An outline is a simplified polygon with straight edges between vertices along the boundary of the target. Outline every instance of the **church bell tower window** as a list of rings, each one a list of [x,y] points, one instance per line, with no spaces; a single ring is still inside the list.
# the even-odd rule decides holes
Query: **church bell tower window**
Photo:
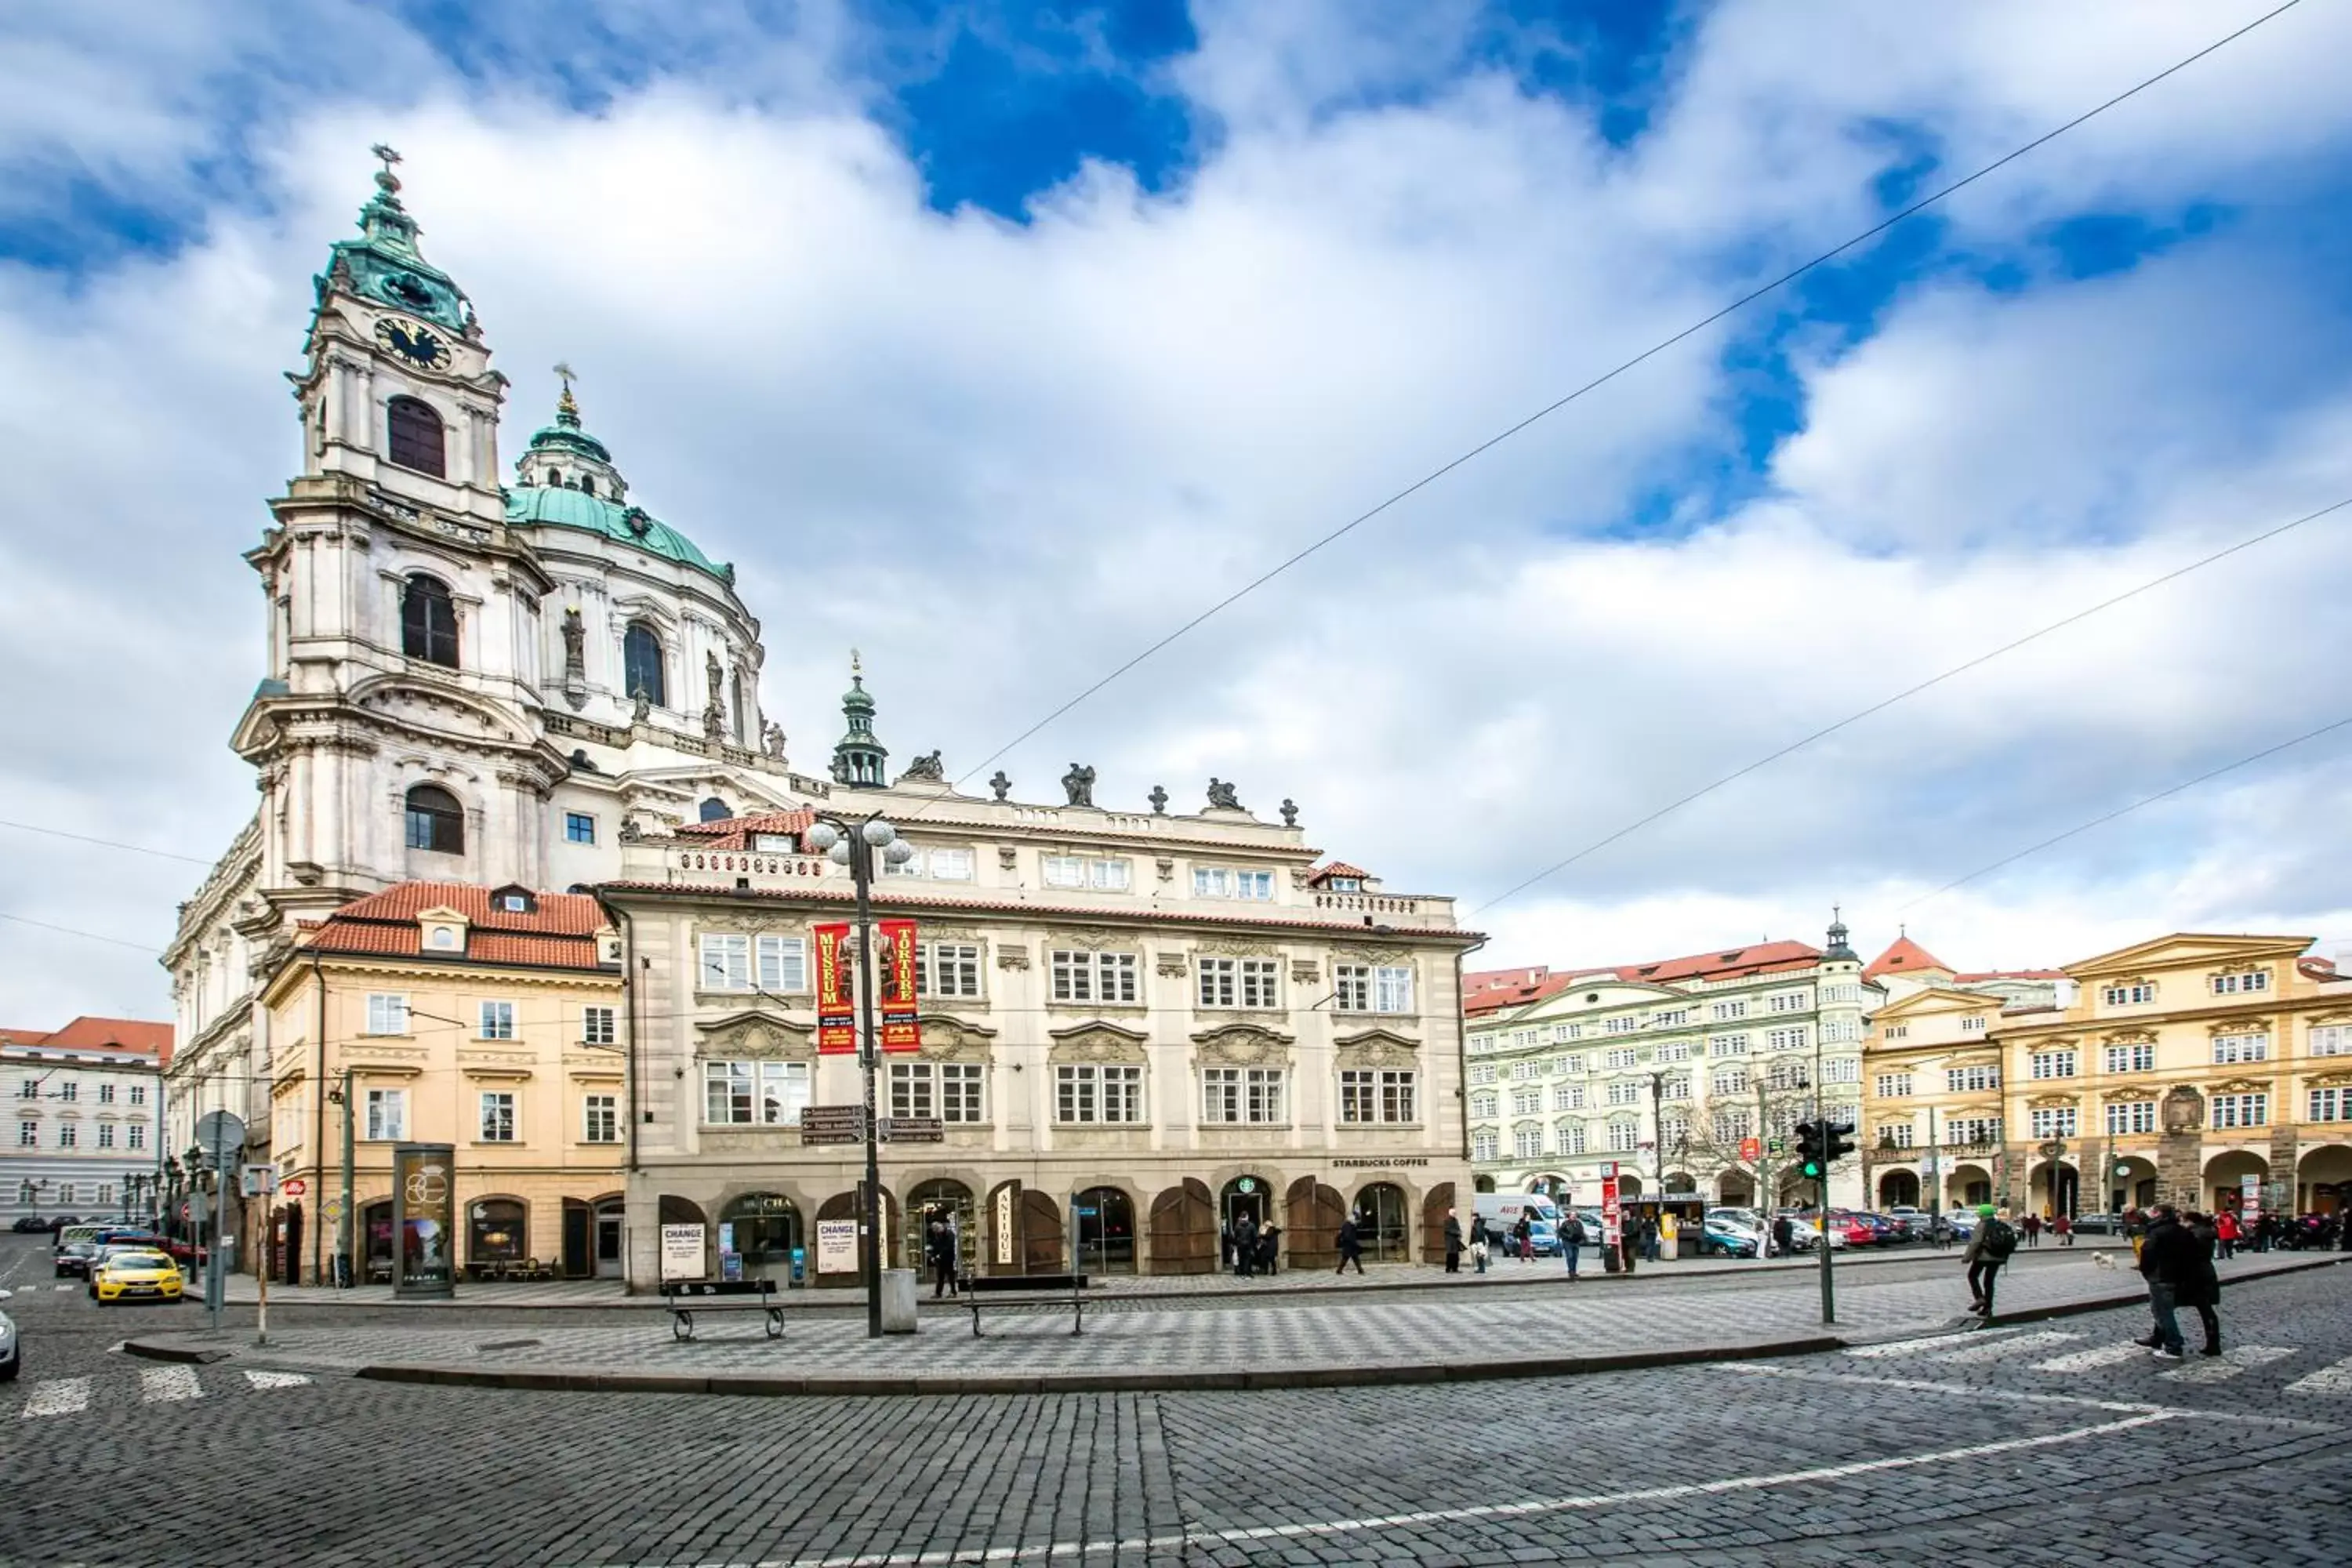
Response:
[[[402,598],[402,629],[404,655],[456,669],[459,664],[456,614],[448,587],[437,579],[421,574],[408,577]]]
[[[460,856],[464,851],[464,815],[456,798],[436,785],[420,784],[411,789],[405,796],[405,840],[406,847]]]
[[[388,405],[388,456],[392,464],[437,478],[445,478],[446,467],[445,430],[441,418],[429,405],[416,399],[404,396],[392,398]]]
[[[653,629],[642,622],[630,624],[624,637],[625,693],[633,700],[642,692],[651,705],[667,707],[663,651],[660,640]]]

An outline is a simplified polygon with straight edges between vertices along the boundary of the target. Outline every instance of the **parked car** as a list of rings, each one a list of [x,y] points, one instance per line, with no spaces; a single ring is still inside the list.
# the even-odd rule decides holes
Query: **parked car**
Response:
[[[1893,1205],[1886,1212],[1887,1215],[1901,1230],[1906,1240],[1925,1240],[1931,1236],[1932,1217],[1927,1212],[1912,1205]]]
[[[16,1221],[12,1227],[14,1232],[21,1234],[50,1231],[53,1227],[53,1221],[45,1217],[35,1215],[25,1215]]]
[[[74,1241],[58,1249],[54,1256],[54,1278],[88,1278],[99,1247],[94,1242]]]
[[[2103,1213],[2085,1213],[2075,1216],[2072,1220],[2073,1229],[2079,1234],[2122,1235],[2125,1227],[2121,1214]]]
[[[1756,1232],[1711,1216],[1704,1222],[1699,1248],[1702,1257],[1711,1256],[1753,1258],[1759,1250],[1759,1239]]]
[[[5,1311],[0,1311],[0,1382],[13,1381],[17,1377],[21,1365],[21,1356],[18,1333],[13,1322]]]
[[[167,1255],[149,1249],[124,1247],[111,1249],[91,1275],[89,1297],[101,1305],[136,1300],[179,1301],[184,1286],[178,1267]]]

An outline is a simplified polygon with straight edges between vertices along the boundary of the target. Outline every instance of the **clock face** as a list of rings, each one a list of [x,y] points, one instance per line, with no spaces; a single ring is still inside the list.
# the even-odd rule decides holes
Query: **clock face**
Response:
[[[427,326],[396,318],[383,318],[375,324],[374,335],[381,345],[415,364],[436,370],[446,370],[453,360],[450,349],[441,333]]]

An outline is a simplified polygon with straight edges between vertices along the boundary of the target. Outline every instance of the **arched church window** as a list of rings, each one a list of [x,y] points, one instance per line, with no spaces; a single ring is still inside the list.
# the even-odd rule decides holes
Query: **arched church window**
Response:
[[[408,791],[405,799],[405,840],[406,847],[455,855],[464,853],[464,820],[462,809],[453,795],[435,784],[418,784]]]
[[[583,494],[592,496],[595,493],[593,477],[583,475],[580,479],[579,488]]]
[[[663,651],[659,637],[652,627],[642,622],[635,622],[626,628],[624,644],[625,694],[633,700],[641,691],[654,706],[667,706]]]
[[[388,404],[388,457],[393,464],[436,477],[446,477],[445,429],[441,418],[429,405],[415,398],[395,396]]]
[[[408,577],[404,590],[401,609],[403,654],[455,669],[459,664],[457,623],[454,605],[448,586],[434,577],[420,574]]]
[[[703,822],[710,822],[727,819],[732,815],[730,809],[723,800],[714,796],[703,799],[698,807],[698,819]]]

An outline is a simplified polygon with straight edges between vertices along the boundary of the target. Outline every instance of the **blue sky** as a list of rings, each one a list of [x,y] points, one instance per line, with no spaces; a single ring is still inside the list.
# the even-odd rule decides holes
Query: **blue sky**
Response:
[[[0,646],[29,675],[32,743],[0,761],[0,816],[214,854],[250,809],[250,785],[222,745],[258,659],[244,550],[296,458],[280,373],[297,362],[310,278],[366,192],[369,142],[395,142],[427,253],[469,289],[515,389],[506,455],[542,416],[559,356],[582,366],[582,401],[649,506],[742,570],[746,596],[774,629],[765,702],[795,738],[828,735],[847,647],[865,647],[893,749],[973,762],[1163,629],[1470,445],[1913,199],[2261,15],[2247,5],[1733,7],[1311,0],[1006,5],[845,0],[710,5],[209,0],[123,25],[117,7],[20,8],[0,25],[0,437],[22,456],[0,554]],[[1213,773],[1303,804],[1317,841],[1405,885],[1483,898],[1653,807],[1888,690],[2352,488],[2347,275],[2352,119],[2325,66],[2352,44],[2342,10],[2313,3],[1596,392],[1349,536],[1010,758],[1025,794],[1084,756],[1121,796]],[[2325,590],[2347,563],[2341,522],[2276,542],[1840,735],[1486,915],[1495,961],[1613,962],[1818,928],[1839,901],[1869,942],[1920,891],[2076,820],[2321,721],[2351,637]],[[2340,786],[2340,737],[1906,915],[1956,963],[2056,963],[2170,925],[2288,926],[2352,944],[2341,858],[2275,826],[2323,818]],[[159,942],[196,868],[14,837],[10,913]],[[26,1015],[157,1007],[158,976],[133,952],[33,937],[0,944],[0,997]],[[811,596],[803,561],[847,539],[888,565],[880,581]],[[1397,833],[1435,803],[1475,834]]]

